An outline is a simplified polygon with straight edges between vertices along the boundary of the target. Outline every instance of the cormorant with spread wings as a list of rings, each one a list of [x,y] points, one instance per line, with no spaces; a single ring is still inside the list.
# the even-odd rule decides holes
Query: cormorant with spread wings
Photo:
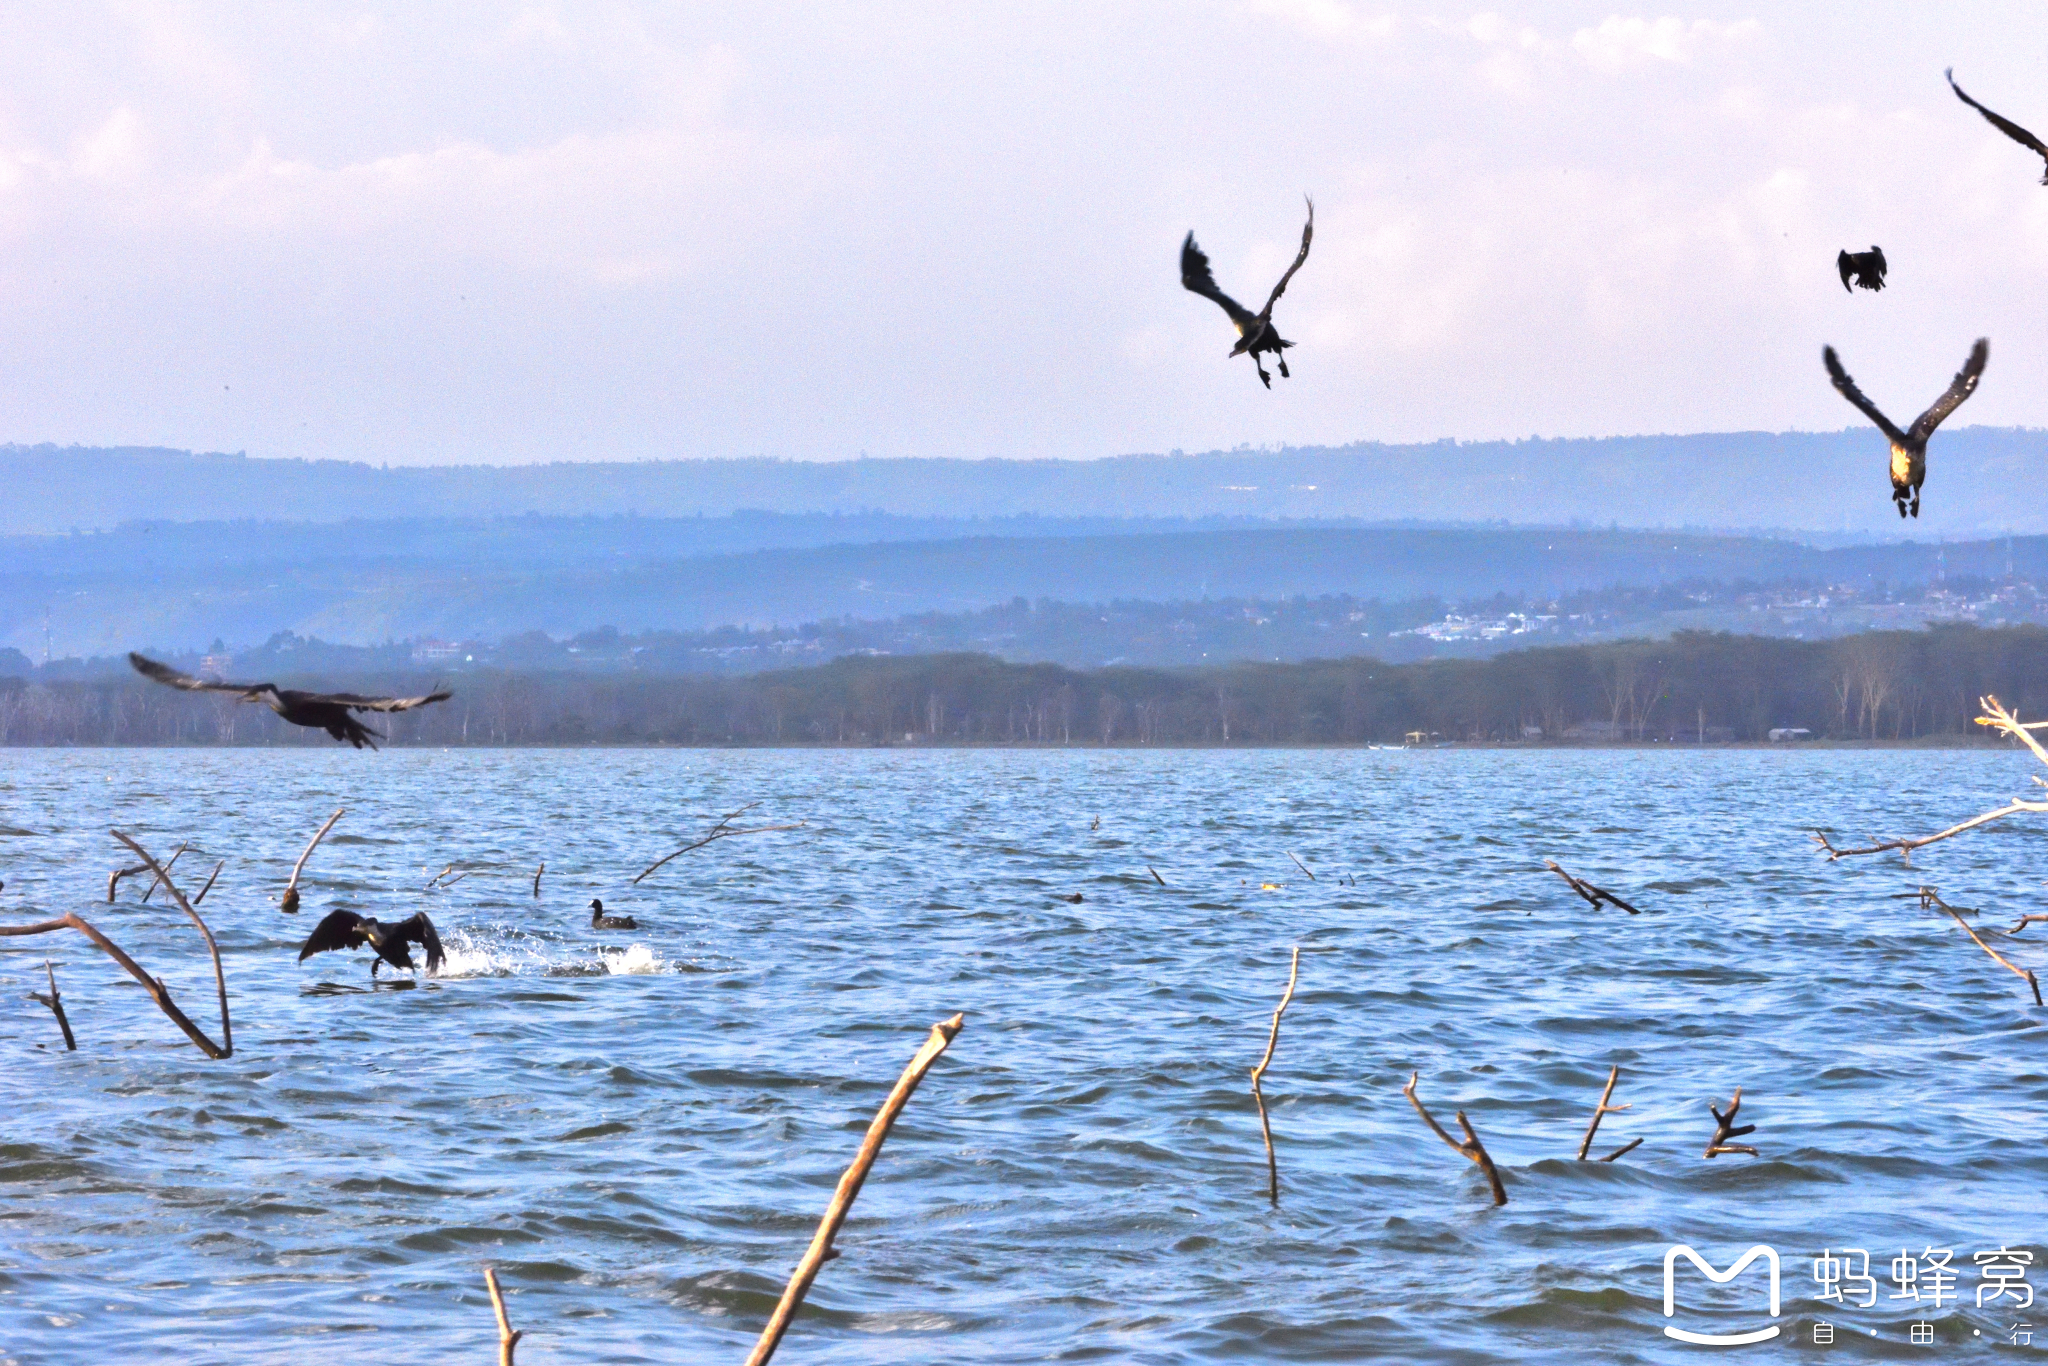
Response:
[[[1832,346],[1824,346],[1824,362],[1835,388],[1870,419],[1891,442],[1890,473],[1894,499],[1901,517],[1918,515],[1921,485],[1924,481],[1926,444],[1937,427],[1975,391],[1988,358],[1988,340],[1980,338],[1945,393],[1902,432],[1861,392],[1843,368]]]
[[[2028,130],[1992,111],[1970,97],[1953,81],[1952,67],[1945,74],[1952,89],[1960,100],[1976,110],[1989,122],[2012,139],[2043,157],[2044,165],[2043,185],[2048,185],[2048,146]]]
[[[426,969],[430,975],[438,971],[446,957],[434,926],[424,911],[387,926],[373,917],[361,917],[344,909],[331,912],[316,926],[303,945],[298,961],[302,962],[315,953],[368,946],[375,950],[370,973],[374,979],[379,963],[388,963],[395,968],[410,971],[416,968],[407,946],[411,942],[422,946],[426,955]]]
[[[1852,254],[1843,249],[1838,255],[1838,270],[1846,293],[1851,291],[1852,278],[1855,286],[1874,291],[1882,290],[1885,286],[1885,277],[1888,268],[1886,260],[1880,247],[1873,245],[1868,252]]]
[[[251,684],[221,682],[192,677],[131,651],[128,658],[135,670],[154,681],[183,690],[233,694],[238,702],[263,702],[289,724],[325,730],[333,739],[347,741],[360,750],[365,744],[376,750],[375,739],[384,737],[350,716],[350,712],[394,712],[405,711],[449,698],[453,692],[443,689],[420,697],[402,698],[369,697],[350,693],[321,694],[280,688],[270,682]]]
[[[1192,230],[1185,239],[1180,257],[1183,287],[1216,302],[1229,316],[1240,336],[1229,357],[1250,353],[1261,382],[1270,390],[1270,376],[1259,361],[1260,352],[1274,353],[1282,377],[1290,377],[1283,350],[1295,344],[1280,337],[1271,322],[1272,309],[1309,254],[1313,230],[1313,203],[1310,199],[1298,255],[1273,289],[1262,310],[1255,315],[1220,290],[1213,278],[1208,257],[1196,244]]]

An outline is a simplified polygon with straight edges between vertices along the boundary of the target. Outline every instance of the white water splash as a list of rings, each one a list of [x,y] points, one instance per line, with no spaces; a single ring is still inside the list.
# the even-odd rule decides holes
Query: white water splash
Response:
[[[605,953],[602,959],[606,973],[617,975],[652,974],[669,971],[669,965],[661,955],[644,944],[635,944],[622,951]]]
[[[592,948],[519,932],[503,933],[456,930],[444,936],[445,957],[439,976],[445,979],[500,977],[524,975],[555,976],[643,975],[672,971],[672,966],[659,952],[642,943],[622,949]]]

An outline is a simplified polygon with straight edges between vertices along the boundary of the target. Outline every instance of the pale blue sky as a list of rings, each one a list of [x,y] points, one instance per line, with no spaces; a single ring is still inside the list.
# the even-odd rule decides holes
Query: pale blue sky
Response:
[[[0,88],[0,440],[151,444],[410,462],[778,455],[1080,456],[1253,444],[1844,426],[1858,419],[1827,386],[1818,350],[1832,340],[1868,393],[1904,422],[1936,395],[1980,333],[1994,341],[1988,378],[1959,421],[2048,426],[2048,208],[2041,163],[1952,99],[1943,66],[1984,102],[2048,135],[2048,28],[2041,4],[1692,6],[1672,12],[1560,3],[1448,9],[1307,0],[937,6],[498,4],[126,4],[10,6]],[[1296,377],[1261,391],[1219,311],[1179,288],[1175,252],[1192,226],[1231,292],[1260,299],[1294,247],[1305,189],[1318,199],[1318,245],[1279,311]],[[1877,241],[1892,260],[1892,289],[1845,297],[1832,258]]]

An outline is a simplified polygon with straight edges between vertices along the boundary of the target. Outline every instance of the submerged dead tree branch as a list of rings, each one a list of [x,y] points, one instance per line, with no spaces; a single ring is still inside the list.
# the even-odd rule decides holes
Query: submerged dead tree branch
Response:
[[[295,864],[287,886],[281,898],[280,908],[283,913],[296,914],[299,908],[300,898],[297,888],[303,868],[317,846],[332,827],[345,813],[345,807],[332,814],[313,836]]]
[[[1596,911],[1604,903],[1613,905],[1632,915],[1642,914],[1637,908],[1606,890],[1573,875],[1553,861],[1546,859],[1545,866],[1560,877]]]
[[[33,990],[29,994],[31,998],[51,1009],[61,1030],[68,1051],[76,1051],[77,1047],[74,1035],[63,1007],[60,994],[54,980],[54,972],[50,960],[46,959],[45,965],[50,991],[47,997]]]
[[[189,842],[182,842],[164,865],[157,879],[152,881],[140,900],[146,904],[157,888],[189,847]]]
[[[1705,1149],[1704,1157],[1710,1159],[1723,1154],[1741,1154],[1760,1156],[1758,1149],[1750,1145],[1729,1143],[1727,1140],[1754,1132],[1757,1126],[1753,1124],[1736,1126],[1735,1121],[1741,1102],[1741,1087],[1738,1086],[1733,1093],[1725,1115],[1709,1101],[1708,1106],[1716,1121],[1716,1132]]]
[[[1509,1203],[1506,1191],[1494,1163],[1462,1110],[1455,1112],[1455,1116],[1467,1138],[1463,1144],[1453,1138],[1427,1111],[1416,1092],[1420,1072],[1412,1072],[1410,1081],[1403,1087],[1403,1092],[1428,1127],[1447,1145],[1479,1166],[1491,1186],[1494,1204],[1498,1207]]]
[[[1906,866],[1911,867],[1910,855],[1915,850],[2015,814],[2026,813],[2048,813],[2048,801],[2029,801],[2015,797],[2003,807],[1985,812],[1930,836],[1873,842],[1865,847],[1843,848],[1833,845],[1824,831],[1813,831],[1813,838],[1831,862],[1844,857],[1899,851]],[[1980,698],[1981,715],[1975,718],[1976,724],[1992,728],[2023,743],[2044,765],[2048,765],[2048,751],[2032,732],[2048,723],[2023,723],[1992,694]],[[2041,785],[2044,780],[2037,775],[2034,782]]]
[[[523,1330],[516,1331],[512,1329],[494,1268],[486,1267],[484,1274],[493,1305],[499,1336],[499,1366],[515,1366],[514,1352],[517,1344],[524,1335]]]
[[[1263,1100],[1262,1077],[1272,1061],[1276,1047],[1281,1017],[1291,1000],[1297,983],[1300,949],[1298,945],[1293,948],[1288,984],[1273,1015],[1268,1045],[1262,1060],[1251,1071],[1252,1090],[1259,1113],[1269,1167],[1269,1199],[1277,1205],[1278,1193],[1277,1162],[1267,1110]]]
[[[651,864],[632,880],[635,885],[674,858],[723,838],[803,828],[807,822],[740,828],[732,828],[731,822],[747,811],[759,806],[762,802],[756,801],[724,815],[704,837],[669,854]]]
[[[1964,921],[1960,912],[1942,901],[1933,887],[1923,886],[1919,892],[1922,909],[1938,909],[1950,915],[1972,940],[1993,959],[2026,982],[2032,991],[2037,1007],[2044,1004],[2037,976],[2033,971],[2019,967],[1993,949]],[[2023,917],[2018,928],[2023,928],[2029,919],[2048,919],[2048,917]]]
[[[20,937],[42,934],[68,928],[81,932],[146,988],[161,1010],[209,1057],[222,1060],[230,1055],[228,1050],[216,1045],[176,1006],[162,982],[150,976],[116,944],[74,912],[58,918],[25,926],[0,926],[0,937]]]
[[[748,1359],[745,1366],[764,1366],[772,1357],[824,1262],[835,1255],[831,1246],[894,1123],[928,1070],[964,1025],[964,1014],[933,1024],[930,1035],[903,1072],[870,1125],[854,1159],[841,1178],[811,1244],[804,1255]]]
[[[200,932],[206,943],[215,970],[223,1036],[222,1058],[231,1055],[233,1050],[231,1025],[224,973],[216,941],[210,929],[170,878],[167,867],[160,867],[149,852],[123,832],[116,830],[111,832],[115,838],[145,861]]]
[[[1614,1065],[1590,1122],[1575,1160],[1585,1161],[1602,1118],[1608,1113],[1619,1113],[1631,1108],[1632,1102],[1614,1106],[1608,1103],[1617,1082],[1619,1070],[1618,1065]],[[1642,1139],[1637,1137],[1598,1161],[1613,1162],[1642,1143]]]
[[[215,868],[197,895],[192,898],[192,904],[195,906],[203,902],[204,898],[213,886],[224,866],[225,860],[223,859],[218,861]]]

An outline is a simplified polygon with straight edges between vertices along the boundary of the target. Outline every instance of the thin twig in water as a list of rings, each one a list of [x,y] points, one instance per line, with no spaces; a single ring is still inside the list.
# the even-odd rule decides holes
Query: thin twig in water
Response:
[[[1291,851],[1286,851],[1291,860],[1313,881],[1317,880],[1315,874]]]
[[[1933,887],[1923,886],[1920,890],[1922,908],[1937,908],[1951,915],[1977,945],[1996,961],[2023,979],[2031,988],[2037,1007],[2044,1004],[2038,980],[2034,972],[2017,966],[1989,946],[1963,919],[1957,910],[1941,900]],[[2021,926],[2027,922],[2023,917]]]
[[[1295,946],[1292,953],[1289,979],[1284,994],[1274,1012],[1267,1049],[1260,1063],[1251,1070],[1252,1090],[1260,1117],[1269,1167],[1269,1199],[1277,1205],[1278,1191],[1277,1162],[1267,1110],[1263,1100],[1262,1077],[1272,1061],[1276,1047],[1281,1017],[1291,1000],[1297,982],[1300,948]]]
[[[209,876],[206,883],[192,900],[194,906],[202,903],[206,894],[210,891],[224,865],[224,859],[217,862],[216,867]]]
[[[163,875],[167,876],[178,860],[189,847],[188,843],[182,843],[163,867]],[[147,903],[161,882],[161,878],[152,881],[150,885],[145,891],[141,899],[143,903]]]
[[[731,828],[730,823],[739,815],[762,804],[757,801],[729,813],[720,819],[706,836],[654,862],[632,880],[635,885],[674,858],[722,838],[802,828],[808,822],[801,822],[745,828]]]
[[[539,865],[533,879],[532,894],[535,899],[539,899],[542,876],[545,870],[545,863],[543,860]]]
[[[1630,1109],[1632,1104],[1612,1105],[1608,1103],[1618,1079],[1619,1067],[1611,1066],[1610,1074],[1577,1154],[1577,1160],[1585,1161],[1602,1118],[1609,1113],[1617,1113]],[[1638,1146],[1643,1140],[1638,1138],[1599,1160],[1603,1162],[1611,1162]]]
[[[820,1225],[747,1361],[745,1366],[764,1366],[772,1357],[824,1262],[834,1255],[831,1245],[895,1121],[928,1070],[964,1025],[963,1013],[932,1025],[930,1035],[903,1072],[869,1128],[852,1163],[843,1174]]]
[[[1462,1110],[1456,1112],[1456,1118],[1466,1136],[1466,1143],[1458,1142],[1434,1119],[1423,1105],[1416,1092],[1420,1072],[1412,1072],[1410,1081],[1402,1090],[1428,1127],[1450,1147],[1479,1166],[1489,1181],[1495,1206],[1503,1206],[1509,1202],[1504,1186],[1493,1162]]]
[[[76,1051],[77,1047],[74,1035],[63,1007],[60,994],[54,980],[54,971],[49,959],[45,963],[50,989],[48,997],[31,990],[30,997],[51,1009],[61,1030],[68,1051]]]
[[[334,812],[314,835],[296,862],[287,886],[281,898],[280,910],[288,914],[297,914],[300,903],[298,884],[303,868],[314,850],[331,828],[345,813],[345,807]]]
[[[494,1268],[487,1267],[484,1273],[494,1309],[499,1335],[499,1356],[500,1366],[515,1366],[514,1352],[517,1344],[523,1336],[523,1330],[516,1331],[512,1329]]]
[[[1167,886],[1162,878],[1151,865],[1147,865],[1148,872],[1161,887]]]
[[[1761,1156],[1757,1148],[1747,1145],[1730,1143],[1726,1140],[1754,1132],[1757,1126],[1753,1124],[1736,1127],[1735,1121],[1741,1102],[1741,1087],[1737,1086],[1732,1096],[1725,1115],[1709,1101],[1709,1108],[1716,1121],[1716,1131],[1706,1148],[1703,1156],[1710,1159],[1723,1154],[1741,1154]]]
[[[1617,896],[1566,871],[1553,861],[1545,859],[1545,866],[1566,881],[1569,886],[1594,909],[1598,909],[1603,902],[1614,905],[1632,915],[1641,914],[1639,910]]]
[[[217,945],[211,930],[170,878],[167,869],[158,867],[155,860],[145,849],[123,832],[111,831],[115,838],[144,860],[199,930],[205,940],[215,970],[223,1033],[223,1057],[231,1056],[233,1049],[231,1024],[223,969]]]

